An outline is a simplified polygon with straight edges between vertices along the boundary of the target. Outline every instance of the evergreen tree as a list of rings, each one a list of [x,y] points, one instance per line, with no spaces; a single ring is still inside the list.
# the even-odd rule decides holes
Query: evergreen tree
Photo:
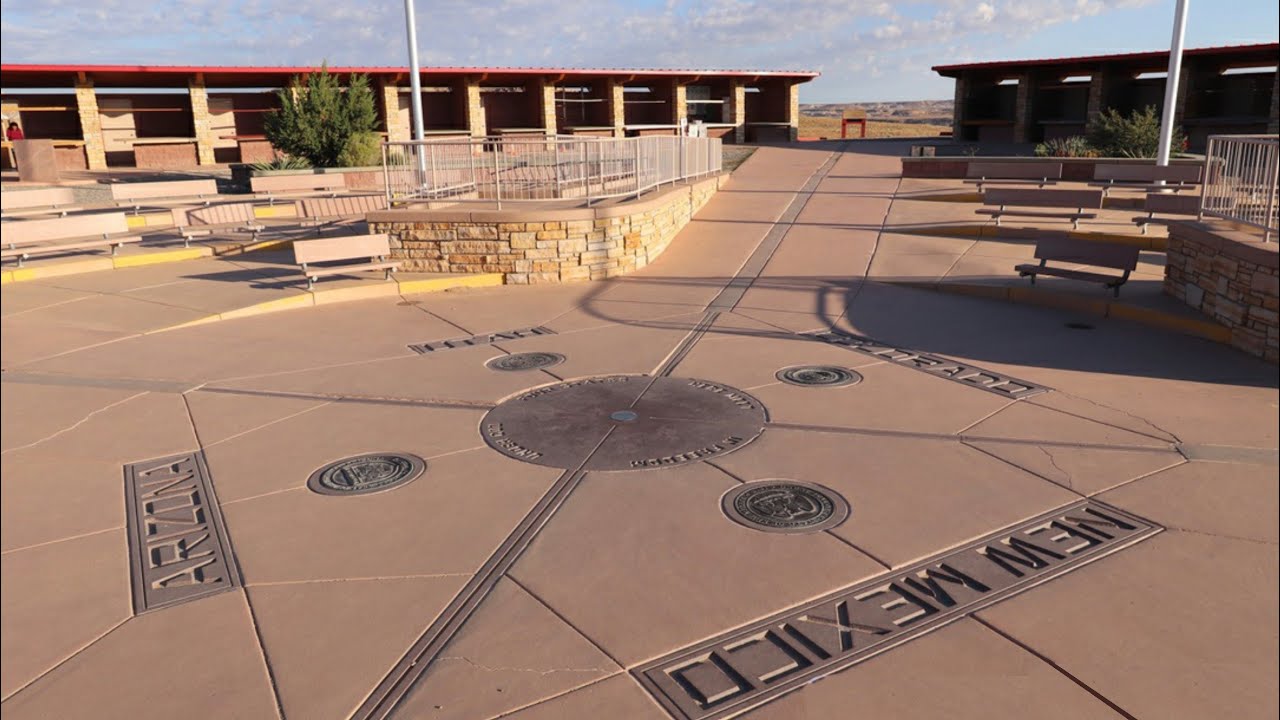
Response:
[[[315,167],[334,167],[353,136],[374,131],[377,123],[375,104],[367,76],[362,74],[352,75],[345,91],[339,84],[337,76],[328,72],[327,63],[305,77],[294,76],[288,87],[277,91],[281,109],[265,117],[265,135],[274,148],[290,155],[305,158]]]

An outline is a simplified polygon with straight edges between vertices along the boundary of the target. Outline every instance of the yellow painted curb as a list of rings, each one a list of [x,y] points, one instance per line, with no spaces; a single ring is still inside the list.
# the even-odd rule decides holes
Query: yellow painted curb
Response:
[[[0,271],[0,285],[8,284],[13,282],[13,276],[12,271]]]
[[[1149,308],[1112,303],[1109,309],[1108,316],[1132,320],[1145,324],[1196,336],[1222,343],[1231,343],[1231,329],[1208,320],[1201,320],[1196,318],[1165,313]]]
[[[1130,320],[1141,324],[1226,344],[1231,342],[1231,329],[1211,321],[1118,302],[1044,290],[1030,286],[1024,287],[1012,287],[962,283],[900,281],[887,284],[931,290],[944,293],[1067,310],[1084,314]]]
[[[502,273],[487,273],[378,283],[301,292],[297,294],[215,314],[176,325],[150,331],[144,334],[153,334],[225,320],[244,318],[298,308],[332,304],[351,301],[429,292],[436,292],[459,288],[488,287],[502,285],[504,277]]]
[[[454,277],[432,278],[398,281],[399,294],[406,295],[439,291],[458,288],[474,288],[500,286],[504,284],[504,277],[502,273],[485,273]]]
[[[6,271],[10,277],[7,283],[13,283],[107,270],[113,269],[112,257],[101,257],[85,260],[33,267],[16,268]]]
[[[212,251],[206,247],[192,247],[160,252],[123,256],[117,256],[113,258],[113,268],[121,268],[135,267],[178,262],[212,256]]]
[[[902,228],[891,228],[893,233],[934,237],[1010,239],[1033,240],[1043,236],[1064,237],[1085,241],[1115,244],[1132,245],[1146,250],[1163,251],[1167,249],[1167,238],[1159,236],[1096,232],[1008,226],[997,227],[993,225],[960,225],[956,226],[939,225]]]
[[[298,217],[296,203],[292,202],[284,202],[279,204],[269,205],[256,205],[254,208],[254,216],[260,218],[291,217]]]

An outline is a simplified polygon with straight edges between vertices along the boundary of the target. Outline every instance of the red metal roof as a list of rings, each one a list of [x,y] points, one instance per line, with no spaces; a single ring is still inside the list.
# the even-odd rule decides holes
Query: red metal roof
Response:
[[[66,82],[82,73],[93,78],[101,85],[131,86],[180,85],[184,87],[189,76],[202,73],[209,85],[235,82],[283,84],[290,76],[307,73],[317,69],[313,66],[193,66],[102,65],[48,64],[2,64],[0,68],[0,76],[5,87],[35,87],[42,83]],[[724,70],[706,69],[487,67],[430,67],[420,69],[424,78],[470,75],[486,75],[494,78],[538,75],[577,78],[606,76],[651,77],[714,77],[787,78],[804,83],[818,76],[819,72],[736,69]],[[380,66],[334,66],[328,68],[330,72],[344,75],[353,73],[366,74],[372,77],[408,76],[408,67]]]
[[[1032,66],[1070,66],[1112,62],[1132,62],[1155,61],[1167,62],[1169,50],[1151,51],[1088,56],[1000,61],[991,61],[972,63],[934,66],[933,70],[944,76],[953,76],[958,72],[968,70],[985,70],[1022,68]],[[1266,43],[1209,47],[1184,50],[1184,56],[1238,55],[1273,56],[1262,59],[1276,60],[1276,55],[1280,53],[1280,43]]]

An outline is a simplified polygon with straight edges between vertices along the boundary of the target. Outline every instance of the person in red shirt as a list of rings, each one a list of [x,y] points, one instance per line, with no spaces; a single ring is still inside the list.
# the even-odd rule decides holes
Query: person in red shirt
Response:
[[[13,141],[24,140],[25,136],[22,130],[16,122],[10,122],[6,132],[6,139]]]

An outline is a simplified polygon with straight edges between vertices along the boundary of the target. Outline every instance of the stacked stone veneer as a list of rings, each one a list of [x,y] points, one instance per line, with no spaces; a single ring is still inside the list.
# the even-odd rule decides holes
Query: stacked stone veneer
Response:
[[[403,209],[369,213],[370,232],[391,235],[392,257],[402,261],[402,269],[411,272],[502,273],[509,284],[553,283],[614,277],[642,268],[657,257],[691,218],[714,194],[726,176],[718,176],[660,191],[641,199],[593,209],[553,210],[526,206],[511,210],[466,211],[453,208],[438,210]]]
[[[1164,292],[1185,302],[1231,330],[1231,345],[1276,364],[1278,355],[1278,313],[1280,309],[1280,284],[1277,242],[1263,243],[1261,236],[1206,223],[1187,222],[1170,224]]]

